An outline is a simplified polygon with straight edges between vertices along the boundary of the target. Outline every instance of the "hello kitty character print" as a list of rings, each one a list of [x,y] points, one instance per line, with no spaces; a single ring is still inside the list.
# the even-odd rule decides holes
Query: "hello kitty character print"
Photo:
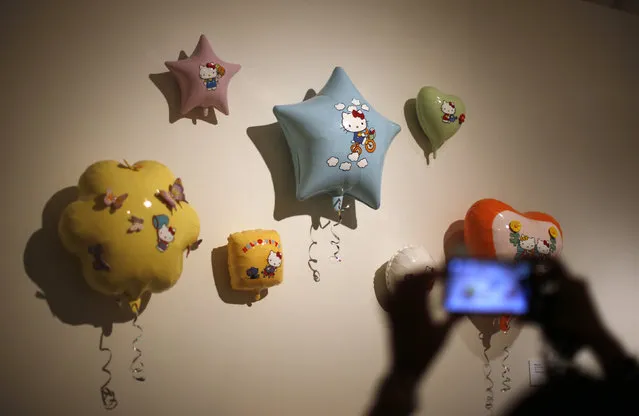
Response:
[[[282,254],[280,251],[276,252],[271,250],[267,258],[267,265],[262,272],[263,276],[267,278],[273,278],[277,269],[281,266],[282,260]]]
[[[549,236],[545,238],[535,237],[525,234],[522,229],[521,222],[515,220],[510,222],[509,226],[510,232],[510,243],[517,248],[515,256],[515,260],[534,259],[540,259],[551,257],[556,252],[556,239],[558,235],[558,230],[554,227],[549,228]]]
[[[152,220],[153,225],[157,232],[157,242],[156,246],[157,250],[163,253],[168,249],[170,243],[174,241],[176,230],[175,228],[169,225],[169,217],[163,214],[154,216]]]
[[[339,164],[339,169],[343,171],[350,171],[354,162],[358,168],[364,168],[369,164],[366,158],[359,159],[365,149],[367,153],[373,153],[376,148],[375,138],[376,134],[375,129],[370,126],[366,116],[366,112],[370,111],[369,105],[361,103],[359,99],[354,98],[348,107],[343,103],[338,103],[334,105],[335,109],[339,111],[341,115],[340,122],[340,127],[347,133],[351,134],[350,148],[350,152],[347,157],[348,161],[345,161],[340,164],[338,158],[334,156],[328,159],[327,163],[330,167],[334,167]]]
[[[225,68],[221,65],[213,62],[209,62],[204,65],[200,65],[199,70],[199,75],[203,82],[203,83],[207,90],[211,91],[216,89],[220,78],[224,76],[225,72]]]
[[[454,123],[457,118],[455,115],[456,110],[454,102],[450,101],[444,101],[441,106],[441,111],[443,112],[442,121],[445,123]]]

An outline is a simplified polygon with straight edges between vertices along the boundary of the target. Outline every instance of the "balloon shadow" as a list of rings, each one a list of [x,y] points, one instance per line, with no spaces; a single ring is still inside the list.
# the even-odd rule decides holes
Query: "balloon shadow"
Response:
[[[181,100],[181,93],[179,85],[172,74],[169,71],[156,74],[149,74],[149,78],[164,96],[167,102],[169,111],[169,123],[172,124],[182,119],[188,119],[192,120],[193,124],[197,124],[197,120],[201,120],[216,126],[218,122],[214,109],[212,107],[205,118],[202,108],[195,108],[185,115],[180,112]],[[188,58],[185,52],[181,51],[177,59],[182,60]]]
[[[276,122],[268,125],[251,127],[247,128],[247,134],[263,158],[271,174],[275,194],[274,219],[278,221],[295,216],[310,215],[313,229],[319,229],[321,217],[334,221],[338,221],[338,214],[333,207],[331,195],[324,194],[313,197],[303,201],[298,200],[296,196],[296,180],[290,150],[280,125]],[[346,195],[343,202],[344,207],[350,207],[343,211],[341,224],[351,229],[357,229],[355,201],[353,197]],[[304,98],[304,102],[316,95],[315,90],[309,89]]]
[[[53,315],[64,323],[75,326],[86,324],[101,328],[105,335],[110,335],[114,323],[120,323],[132,320],[134,316],[128,307],[119,305],[114,297],[109,297],[91,289],[83,278],[79,259],[65,250],[58,236],[58,222],[65,208],[78,198],[78,187],[67,187],[54,194],[46,204],[42,214],[42,228],[33,233],[27,243],[23,256],[23,260],[25,271],[29,277],[38,287],[35,297],[46,301]],[[150,298],[150,293],[142,298],[140,313],[144,311]]]
[[[450,224],[444,235],[443,242],[445,258],[447,261],[456,256],[465,256],[467,252],[466,249],[464,237],[464,220],[457,220]]]
[[[464,343],[473,354],[485,361],[484,352],[489,360],[493,360],[505,354],[507,350],[515,341],[521,332],[521,326],[511,322],[511,326],[507,332],[501,331],[499,327],[499,317],[495,316],[477,315],[471,315],[467,317],[472,324],[463,326],[460,335]]]
[[[374,275],[374,289],[375,295],[379,305],[384,311],[388,312],[388,302],[390,294],[386,281],[386,269],[389,261],[387,261],[379,267],[376,271]]]
[[[411,134],[424,153],[428,165],[430,165],[430,156],[433,152],[432,145],[430,141],[423,131],[419,123],[417,116],[416,103],[416,99],[413,98],[406,101],[404,107],[404,113],[407,125]]]
[[[251,306],[255,301],[255,292],[234,290],[231,286],[230,281],[230,275],[228,267],[228,246],[224,245],[213,249],[211,255],[211,259],[214,279],[216,288],[219,296],[222,301],[229,304],[234,304]],[[261,297],[259,301],[263,300],[268,294],[268,289],[264,289],[261,293]]]
[[[519,335],[521,328],[517,325],[512,326],[507,333],[500,331],[499,325],[498,316],[474,315],[469,315],[468,318],[472,325],[463,326],[460,332],[462,339],[472,353],[484,360],[484,352],[490,361],[502,355],[506,352],[504,349],[512,344]],[[448,228],[444,235],[443,243],[445,256],[447,261],[456,256],[467,256],[467,251],[464,239],[464,220],[455,220]]]

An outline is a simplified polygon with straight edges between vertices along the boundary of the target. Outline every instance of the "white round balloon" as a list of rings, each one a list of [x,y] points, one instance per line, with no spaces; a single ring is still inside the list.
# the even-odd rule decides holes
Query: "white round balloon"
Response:
[[[397,284],[405,279],[406,275],[422,273],[435,267],[435,263],[432,257],[424,247],[420,246],[407,246],[394,254],[388,262],[385,274],[387,289],[392,292]]]

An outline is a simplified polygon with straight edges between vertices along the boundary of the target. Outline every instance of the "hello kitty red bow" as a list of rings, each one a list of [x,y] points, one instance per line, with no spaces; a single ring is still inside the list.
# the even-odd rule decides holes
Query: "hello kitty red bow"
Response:
[[[281,252],[277,252],[276,255],[280,260],[282,257],[282,256]]]
[[[168,231],[173,235],[175,235],[176,230],[174,229],[176,228],[170,227],[169,226]]]
[[[363,119],[361,120],[365,119],[364,113],[361,111],[356,110],[352,110],[352,113],[353,117]]]
[[[455,108],[455,104],[453,102],[449,102],[449,105],[453,108]]]
[[[214,70],[215,66],[215,63],[211,62],[210,62],[206,64],[206,67],[211,68],[213,68]]]

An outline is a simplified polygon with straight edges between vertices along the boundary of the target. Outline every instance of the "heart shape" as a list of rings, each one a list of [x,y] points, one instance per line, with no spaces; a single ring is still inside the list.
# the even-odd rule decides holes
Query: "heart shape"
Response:
[[[559,255],[563,247],[563,234],[557,219],[547,214],[539,212],[519,212],[507,204],[494,199],[484,199],[473,204],[466,214],[464,225],[464,238],[467,249],[471,255],[486,258],[497,258],[505,260],[516,260],[528,258],[553,257]]]
[[[507,204],[494,199],[484,199],[473,204],[466,214],[464,225],[464,239],[466,247],[470,255],[485,258],[497,258],[508,261],[532,258],[554,257],[560,254],[563,247],[563,233],[557,219],[547,214],[539,212],[519,212]],[[503,314],[498,321],[500,330],[505,333],[510,332],[512,316]]]
[[[457,132],[466,119],[466,107],[463,101],[458,96],[445,94],[436,88],[431,86],[421,88],[416,99],[416,110],[419,123],[421,127],[431,144],[434,157],[436,157],[436,151],[450,138]]]

